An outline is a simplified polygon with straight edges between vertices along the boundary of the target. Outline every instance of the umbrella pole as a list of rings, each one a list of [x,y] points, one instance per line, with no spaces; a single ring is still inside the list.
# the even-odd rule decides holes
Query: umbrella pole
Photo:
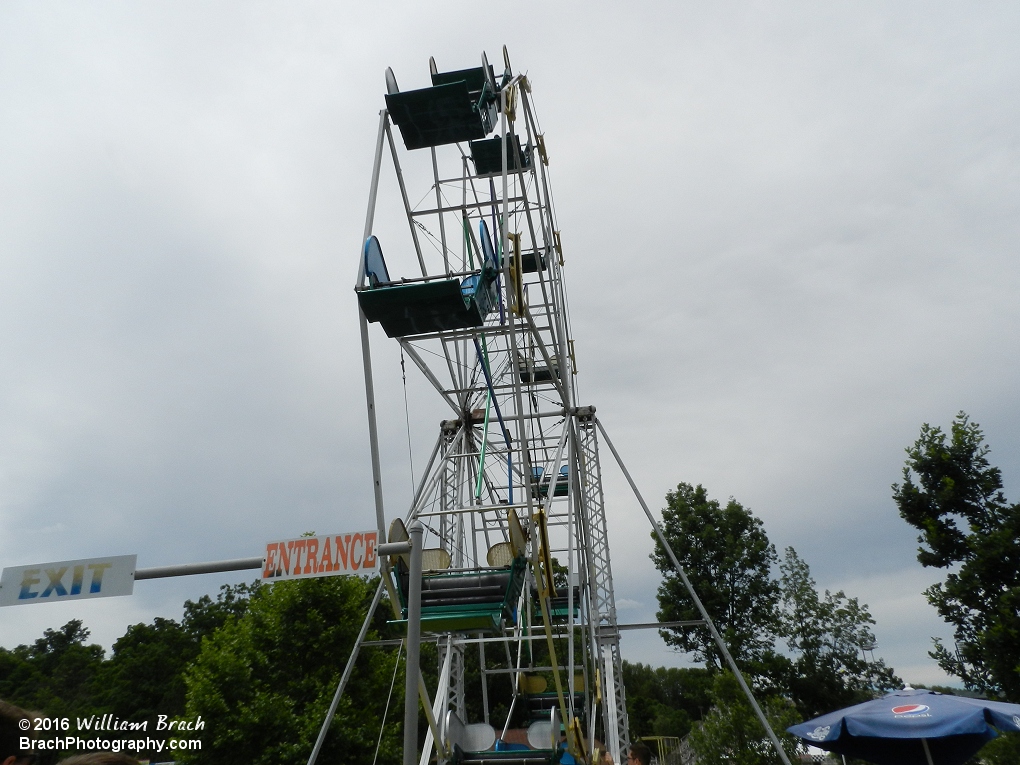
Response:
[[[927,739],[922,738],[921,741],[925,754],[927,759],[928,765],[934,765],[933,760],[928,744]]]

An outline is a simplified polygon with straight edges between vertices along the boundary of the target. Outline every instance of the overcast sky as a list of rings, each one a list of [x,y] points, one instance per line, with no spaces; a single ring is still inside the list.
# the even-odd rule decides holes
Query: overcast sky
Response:
[[[795,546],[822,588],[841,589],[872,607],[881,655],[908,681],[946,681],[928,654],[931,635],[951,636],[921,592],[940,575],[917,564],[915,534],[898,516],[889,491],[923,422],[946,426],[960,409],[983,426],[1012,500],[1020,500],[1020,320],[1018,242],[1020,187],[1020,7],[1013,3],[471,3],[175,2],[3,2],[0,22],[0,566],[137,552],[139,567],[259,555],[266,540],[374,526],[354,283],[386,66],[392,66],[404,90],[427,85],[430,54],[443,70],[476,66],[483,49],[496,62],[507,43],[515,69],[528,72],[550,153],[553,190],[562,229],[582,403],[594,404],[653,509],[678,482],[702,483],[721,502],[732,495],[760,517],[776,547]],[[245,575],[138,582],[133,597],[0,610],[0,645],[12,647],[79,616],[107,648],[133,622],[180,616],[182,603]],[[407,430],[421,470],[446,407],[411,379],[408,429],[395,344],[375,341],[389,507],[407,506]],[[656,606],[648,529],[619,472],[604,464],[617,600],[623,622],[652,621]],[[624,657],[660,665],[684,662],[651,633],[624,636]]]

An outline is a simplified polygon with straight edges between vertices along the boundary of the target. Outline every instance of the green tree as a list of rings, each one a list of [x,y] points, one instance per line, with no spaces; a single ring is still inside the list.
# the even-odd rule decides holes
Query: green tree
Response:
[[[222,585],[215,601],[206,594],[196,601],[186,600],[182,622],[156,617],[151,624],[136,624],[128,627],[126,633],[114,643],[111,657],[99,667],[93,682],[96,703],[102,711],[112,713],[122,719],[137,721],[153,719],[157,713],[172,716],[182,715],[185,710],[185,693],[184,672],[199,654],[203,638],[210,636],[230,619],[240,617],[245,612],[250,596],[260,587],[257,581],[250,584]]]
[[[902,687],[902,682],[882,660],[868,660],[864,651],[877,643],[871,627],[875,623],[866,605],[840,591],[833,593],[826,590],[820,598],[807,563],[800,558],[792,547],[788,547],[780,567],[784,609],[784,634],[793,658],[788,683],[790,694],[802,716],[806,719],[873,698],[878,694]]]
[[[955,651],[936,640],[931,654],[945,671],[962,679],[968,688],[1020,702],[1020,505],[1008,503],[1003,495],[1001,471],[988,462],[989,450],[979,426],[961,411],[954,420],[949,433],[925,423],[915,444],[908,448],[902,483],[893,485],[893,497],[903,518],[920,531],[918,559],[923,566],[948,569],[944,582],[929,587],[925,594],[942,618],[954,627]]]
[[[711,695],[714,706],[701,722],[691,732],[689,741],[700,765],[781,765],[782,760],[765,732],[732,674],[725,672],[716,676]],[[784,730],[801,720],[791,703],[777,696],[770,696],[759,700],[761,707],[788,754],[794,751],[798,741]]]
[[[230,618],[202,643],[200,654],[186,673],[188,716],[202,715],[208,722],[201,751],[192,753],[189,761],[222,765],[299,765],[307,760],[376,586],[357,577],[338,576],[276,583],[253,594],[243,615]],[[341,703],[322,754],[322,762],[359,764],[374,752],[393,671],[395,653],[368,648],[363,651]],[[384,726],[380,763],[397,762],[400,751],[400,725]],[[398,679],[391,707],[402,705],[402,680]],[[374,625],[385,627],[386,611],[381,606]]]
[[[25,708],[42,711],[49,716],[86,716],[98,711],[93,699],[93,680],[102,664],[105,652],[101,646],[87,643],[90,633],[80,620],[74,618],[58,630],[48,629],[31,645],[20,645],[11,651],[0,649],[0,697]]]
[[[1012,732],[1006,732],[987,744],[980,752],[980,761],[986,765],[1018,765],[1020,761],[1020,733]]]
[[[215,601],[205,594],[196,601],[187,600],[184,605],[184,615],[181,623],[183,630],[199,645],[203,637],[210,636],[230,618],[240,618],[246,612],[250,597],[258,592],[261,586],[260,579],[249,583],[243,583],[235,585],[222,585]]]
[[[664,534],[739,667],[758,679],[775,674],[780,659],[773,648],[781,629],[779,583],[772,577],[771,568],[777,561],[776,549],[769,541],[761,521],[733,498],[723,508],[718,501],[709,499],[703,487],[682,483],[666,495],[667,506],[663,511]],[[660,609],[657,614],[658,621],[686,621],[702,619],[659,540],[653,535],[656,550],[651,557],[664,577],[657,594]],[[662,634],[667,643],[690,653],[713,669],[721,669],[725,663],[706,627],[663,630]]]
[[[704,487],[683,483],[667,495],[663,518],[663,532],[736,661],[760,693],[780,695],[793,700],[802,716],[814,716],[860,701],[900,686],[900,681],[881,660],[868,660],[862,649],[875,645],[874,621],[865,605],[841,592],[819,594],[807,563],[788,547],[777,580],[772,571],[779,560],[760,520],[732,497],[725,507],[708,498]],[[664,577],[658,592],[660,621],[688,621],[702,618],[658,540],[652,557]],[[707,628],[699,627],[666,631],[666,642],[695,655],[714,674],[725,668]],[[648,735],[657,707],[649,700],[635,702],[640,733]],[[781,639],[787,644],[785,656],[775,648]]]
[[[632,741],[647,735],[684,737],[690,731],[692,722],[700,720],[711,706],[712,675],[704,668],[654,668],[648,665],[623,661],[623,678],[627,693],[627,707]]]
[[[184,687],[182,673],[188,662],[198,654],[194,643],[175,620],[156,617],[151,625],[141,623],[129,626],[126,632],[114,644],[111,658],[100,667],[94,683],[97,701],[102,708],[122,719],[137,721],[153,719],[157,714],[180,715],[184,710]]]

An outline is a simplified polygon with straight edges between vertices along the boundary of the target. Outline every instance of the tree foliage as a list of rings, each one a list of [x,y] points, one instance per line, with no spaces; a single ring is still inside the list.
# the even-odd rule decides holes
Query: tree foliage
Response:
[[[902,484],[893,485],[893,497],[903,518],[920,531],[918,559],[923,566],[948,569],[944,582],[930,586],[925,595],[946,622],[954,627],[955,651],[936,640],[932,655],[946,672],[961,678],[967,687],[1020,702],[1020,505],[1008,503],[1002,492],[1002,473],[988,461],[989,450],[980,427],[961,411],[954,420],[948,435],[939,428],[924,423],[918,440],[908,449]]]
[[[669,492],[663,515],[664,533],[739,667],[759,693],[791,699],[804,719],[868,699],[900,686],[900,681],[882,660],[868,659],[864,651],[875,647],[874,622],[866,605],[840,591],[819,594],[807,563],[788,547],[777,578],[773,568],[780,562],[760,520],[733,498],[724,507],[709,498],[704,487],[681,483],[675,492]],[[653,557],[664,578],[658,592],[660,621],[700,620],[700,615],[664,549],[658,543]],[[667,642],[694,655],[714,675],[725,667],[707,628],[681,628],[667,632]],[[646,735],[655,729],[660,692],[655,702],[643,701],[634,705],[641,734]],[[670,722],[677,730],[682,721],[677,718]],[[643,673],[632,670],[640,681]],[[785,652],[778,648],[785,641]]]
[[[700,720],[711,706],[712,675],[704,668],[654,668],[648,665],[623,661],[623,679],[627,695],[627,708],[632,741],[647,735],[683,737],[691,730],[692,722]]]
[[[689,740],[700,765],[781,765],[782,761],[732,674],[725,672],[716,675],[711,694],[712,708],[699,725],[692,730]],[[797,739],[785,732],[787,727],[801,721],[791,702],[777,696],[770,696],[759,700],[759,705],[788,754],[795,751]]]
[[[50,716],[70,716],[91,714],[97,710],[94,699],[94,679],[102,664],[105,652],[101,646],[87,643],[90,633],[80,620],[74,618],[58,630],[48,629],[31,645],[19,645],[14,650],[0,649],[0,697],[25,708],[43,711]]]
[[[802,716],[806,719],[873,698],[877,693],[902,688],[902,682],[882,660],[868,660],[865,651],[876,646],[876,638],[870,627],[875,623],[867,608],[855,598],[848,598],[842,590],[832,594],[828,589],[820,597],[807,563],[800,558],[792,547],[788,547],[780,566],[784,609],[784,635],[792,656],[788,685],[790,694]]]
[[[738,665],[753,675],[764,676],[775,661],[774,643],[781,626],[779,609],[780,587],[770,573],[777,560],[776,550],[769,541],[760,520],[731,497],[724,508],[718,501],[709,499],[704,487],[682,483],[666,495],[667,506],[663,511],[663,532]],[[658,591],[658,621],[688,621],[702,618],[660,542],[655,536],[655,549],[652,558],[664,577]],[[716,670],[724,667],[724,661],[707,628],[665,630],[662,634],[666,642],[694,655]]]
[[[109,712],[121,719],[136,721],[152,720],[158,713],[173,716],[183,715],[185,708],[184,671],[199,654],[203,638],[210,636],[229,619],[242,615],[247,607],[249,597],[260,587],[257,581],[250,584],[222,585],[215,600],[206,594],[196,601],[186,600],[182,622],[156,617],[151,624],[136,624],[128,627],[127,632],[114,643],[111,657],[99,667],[93,685],[96,705],[103,712]]]
[[[189,762],[246,765],[304,763],[309,755],[365,615],[376,584],[356,577],[338,577],[279,582],[254,593],[243,616],[230,618],[202,645],[201,652],[186,673],[188,715],[215,721],[204,733],[202,751],[192,753]],[[365,649],[366,659],[359,661],[342,700],[321,757],[325,763],[361,763],[374,752],[393,671],[394,653]],[[399,726],[385,726],[379,763],[399,761]],[[402,681],[398,678],[390,712],[402,703]],[[385,613],[378,609],[376,626],[384,627]]]

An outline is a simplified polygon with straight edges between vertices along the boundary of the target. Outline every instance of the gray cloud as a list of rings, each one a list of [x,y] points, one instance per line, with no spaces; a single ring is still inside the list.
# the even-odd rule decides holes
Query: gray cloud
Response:
[[[1014,500],[1020,492],[1016,397],[1018,180],[1017,11],[1013,6],[752,4],[517,4],[492,9],[492,17],[520,19],[516,28],[485,29],[474,5],[346,7],[311,4],[7,4],[0,8],[0,164],[0,466],[0,560],[8,564],[137,551],[140,566],[251,554],[267,539],[373,523],[353,280],[385,66],[393,66],[403,87],[424,85],[429,54],[450,67],[468,66],[508,42],[516,68],[529,70],[548,147],[564,241],[582,397],[596,406],[654,508],[678,481],[702,482],[719,499],[735,496],[762,517],[776,546],[795,545],[823,587],[845,589],[873,606],[882,654],[908,678],[931,682],[941,676],[926,655],[930,636],[946,632],[919,593],[934,578],[914,561],[914,535],[897,517],[888,491],[922,422],[945,423],[962,408],[984,425]],[[399,510],[409,497],[408,430],[420,472],[444,408],[411,378],[407,425],[397,350],[375,338],[389,508]],[[0,643],[11,646],[79,614],[108,645],[129,622],[179,614],[181,600],[215,589],[222,577],[138,584],[136,596],[80,607],[28,607],[0,626]],[[617,586],[628,620],[648,620],[655,611],[649,540],[622,479],[606,465]],[[680,661],[652,637],[628,634],[623,651],[640,660]],[[385,195],[379,228],[402,226]]]

